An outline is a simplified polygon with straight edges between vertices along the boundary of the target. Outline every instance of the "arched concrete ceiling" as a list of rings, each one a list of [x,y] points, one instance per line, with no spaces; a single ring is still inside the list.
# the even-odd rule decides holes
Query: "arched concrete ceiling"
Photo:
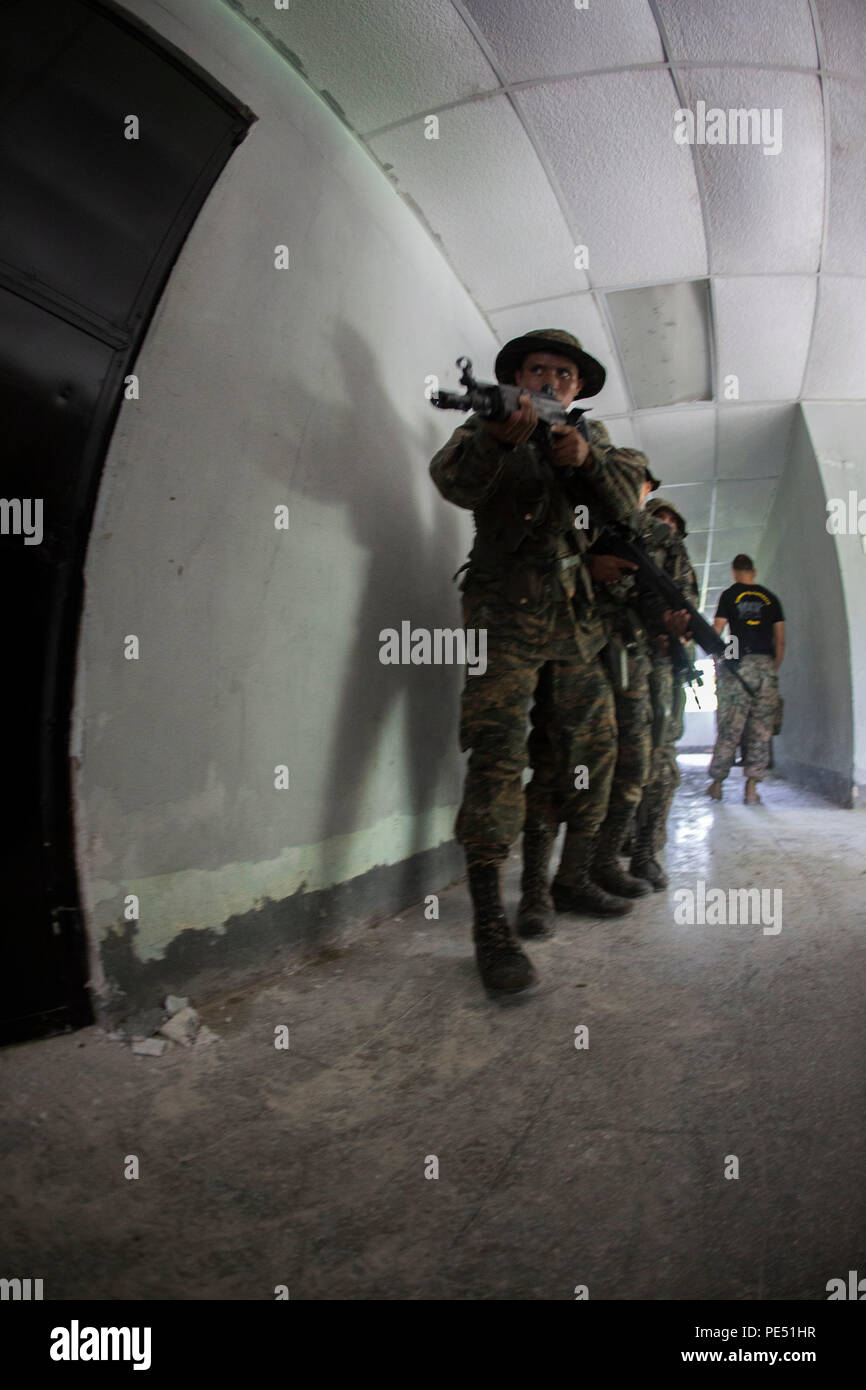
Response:
[[[608,382],[593,407],[619,443],[644,447],[687,516],[707,609],[730,579],[730,558],[739,550],[755,551],[769,517],[799,399],[863,400],[866,372],[866,0],[585,0],[501,0],[290,0],[285,10],[270,0],[226,0],[253,23],[343,118],[425,222],[500,340],[533,326],[569,327],[608,367]],[[687,108],[699,118],[699,102],[725,114],[715,133],[729,134],[729,110],[767,112],[755,143],[676,143],[674,112]],[[738,399],[726,399],[726,378],[737,377]]]

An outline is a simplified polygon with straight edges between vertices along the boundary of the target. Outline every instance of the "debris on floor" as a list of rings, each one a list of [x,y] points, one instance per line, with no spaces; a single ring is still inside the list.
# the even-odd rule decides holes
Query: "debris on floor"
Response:
[[[167,1039],[155,1038],[135,1039],[130,1046],[134,1055],[147,1056],[161,1056],[170,1045]]]
[[[178,1043],[184,1046],[190,1046],[194,1041],[200,1025],[199,1013],[188,1005],[181,1009],[162,1024],[157,1031],[163,1037],[172,1042]]]
[[[165,998],[164,1005],[165,1012],[171,1017],[190,1006],[190,1001],[188,997],[183,997],[170,994]]]
[[[199,1012],[190,1005],[189,997],[168,994],[162,1006],[141,1010],[127,1021],[123,1027],[103,1034],[108,1040],[128,1042],[134,1055],[160,1057],[176,1047],[200,1049],[220,1040],[220,1035],[201,1023]]]

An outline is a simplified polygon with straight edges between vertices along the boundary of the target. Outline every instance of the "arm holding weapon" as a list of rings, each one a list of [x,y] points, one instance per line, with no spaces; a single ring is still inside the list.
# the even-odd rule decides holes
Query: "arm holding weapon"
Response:
[[[606,520],[625,520],[634,509],[647,459],[640,451],[614,447],[602,422],[585,418],[589,411],[573,404],[565,409],[548,385],[541,393],[503,383],[478,383],[473,376],[471,360],[463,356],[457,360],[464,392],[441,390],[430,395],[431,404],[440,409],[473,412],[483,425],[474,438],[482,442],[471,471],[479,477],[471,483],[461,463],[462,480],[457,478],[458,459],[442,450],[432,472],[441,492],[445,480],[450,500],[472,507],[496,486],[507,453],[531,439],[541,444],[567,492],[590,486]]]
[[[527,396],[539,423],[549,429],[553,425],[574,426],[588,440],[586,426],[582,419],[587,409],[573,406],[566,410],[550,390],[535,392],[512,385],[494,383],[486,384],[478,383],[472,374],[472,361],[465,356],[456,360],[461,370],[460,382],[465,388],[464,394],[441,389],[430,396],[431,404],[440,409],[454,409],[466,412],[472,412],[493,423],[506,422],[512,414],[521,410],[521,397]]]
[[[633,561],[642,576],[671,608],[688,614],[688,627],[691,635],[707,655],[717,658],[724,658],[727,647],[721,637],[682,593],[667,574],[657,566],[627,526],[616,523],[607,528],[610,539],[606,548],[612,553]],[[757,692],[743,679],[738,669],[738,663],[729,658],[725,666],[738,680],[751,697]]]
[[[472,510],[489,500],[502,483],[510,468],[512,455],[519,454],[519,447],[539,432],[553,464],[564,434],[573,448],[575,441],[584,452],[589,447],[583,438],[578,440],[572,427],[584,412],[580,408],[568,412],[555,397],[505,384],[479,384],[473,379],[470,359],[460,357],[461,379],[466,392],[439,391],[431,394],[430,403],[438,408],[472,413],[470,419],[460,426],[431,462],[430,473],[441,494],[456,505]],[[560,468],[563,477],[577,470]]]

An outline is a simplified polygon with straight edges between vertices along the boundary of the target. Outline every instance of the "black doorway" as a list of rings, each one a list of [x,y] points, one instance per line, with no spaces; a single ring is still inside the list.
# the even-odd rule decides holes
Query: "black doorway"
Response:
[[[93,1021],[87,990],[88,960],[76,880],[70,786],[69,729],[84,557],[100,475],[124,387],[170,269],[213,183],[255,117],[194,64],[112,5],[90,0],[0,0],[0,409],[3,463],[0,508],[0,564],[6,617],[2,693],[6,825],[2,843],[4,906],[0,928],[0,1042],[20,1040]]]

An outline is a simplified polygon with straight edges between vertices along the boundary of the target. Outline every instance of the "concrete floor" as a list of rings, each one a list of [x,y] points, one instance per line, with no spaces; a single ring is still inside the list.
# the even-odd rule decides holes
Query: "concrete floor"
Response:
[[[842,810],[776,781],[765,783],[763,807],[743,807],[741,773],[735,769],[720,807],[705,800],[701,756],[685,772],[667,847],[672,886],[616,922],[561,917],[556,939],[531,949],[543,983],[535,998],[509,1009],[489,1003],[479,987],[469,947],[465,885],[441,894],[441,920],[426,921],[420,908],[383,923],[329,958],[200,1007],[221,1040],[204,1049],[141,1059],[96,1029],[7,1049],[0,1058],[4,1103],[2,1276],[43,1277],[46,1298],[272,1299],[276,1284],[287,1284],[292,1299],[570,1299],[585,1284],[592,1299],[826,1299],[826,1281],[866,1268],[864,922],[866,815]],[[700,880],[709,886],[782,888],[784,929],[675,925],[673,890]],[[290,1050],[274,1050],[274,1028],[289,1025]],[[122,1176],[128,1153],[140,1158],[139,1180]],[[589,1050],[573,1046],[577,1025],[589,1026]],[[512,856],[510,902],[516,904],[519,860]],[[739,1179],[723,1176],[728,1154],[739,1159]],[[439,1178],[425,1179],[425,1162],[438,1157]]]

